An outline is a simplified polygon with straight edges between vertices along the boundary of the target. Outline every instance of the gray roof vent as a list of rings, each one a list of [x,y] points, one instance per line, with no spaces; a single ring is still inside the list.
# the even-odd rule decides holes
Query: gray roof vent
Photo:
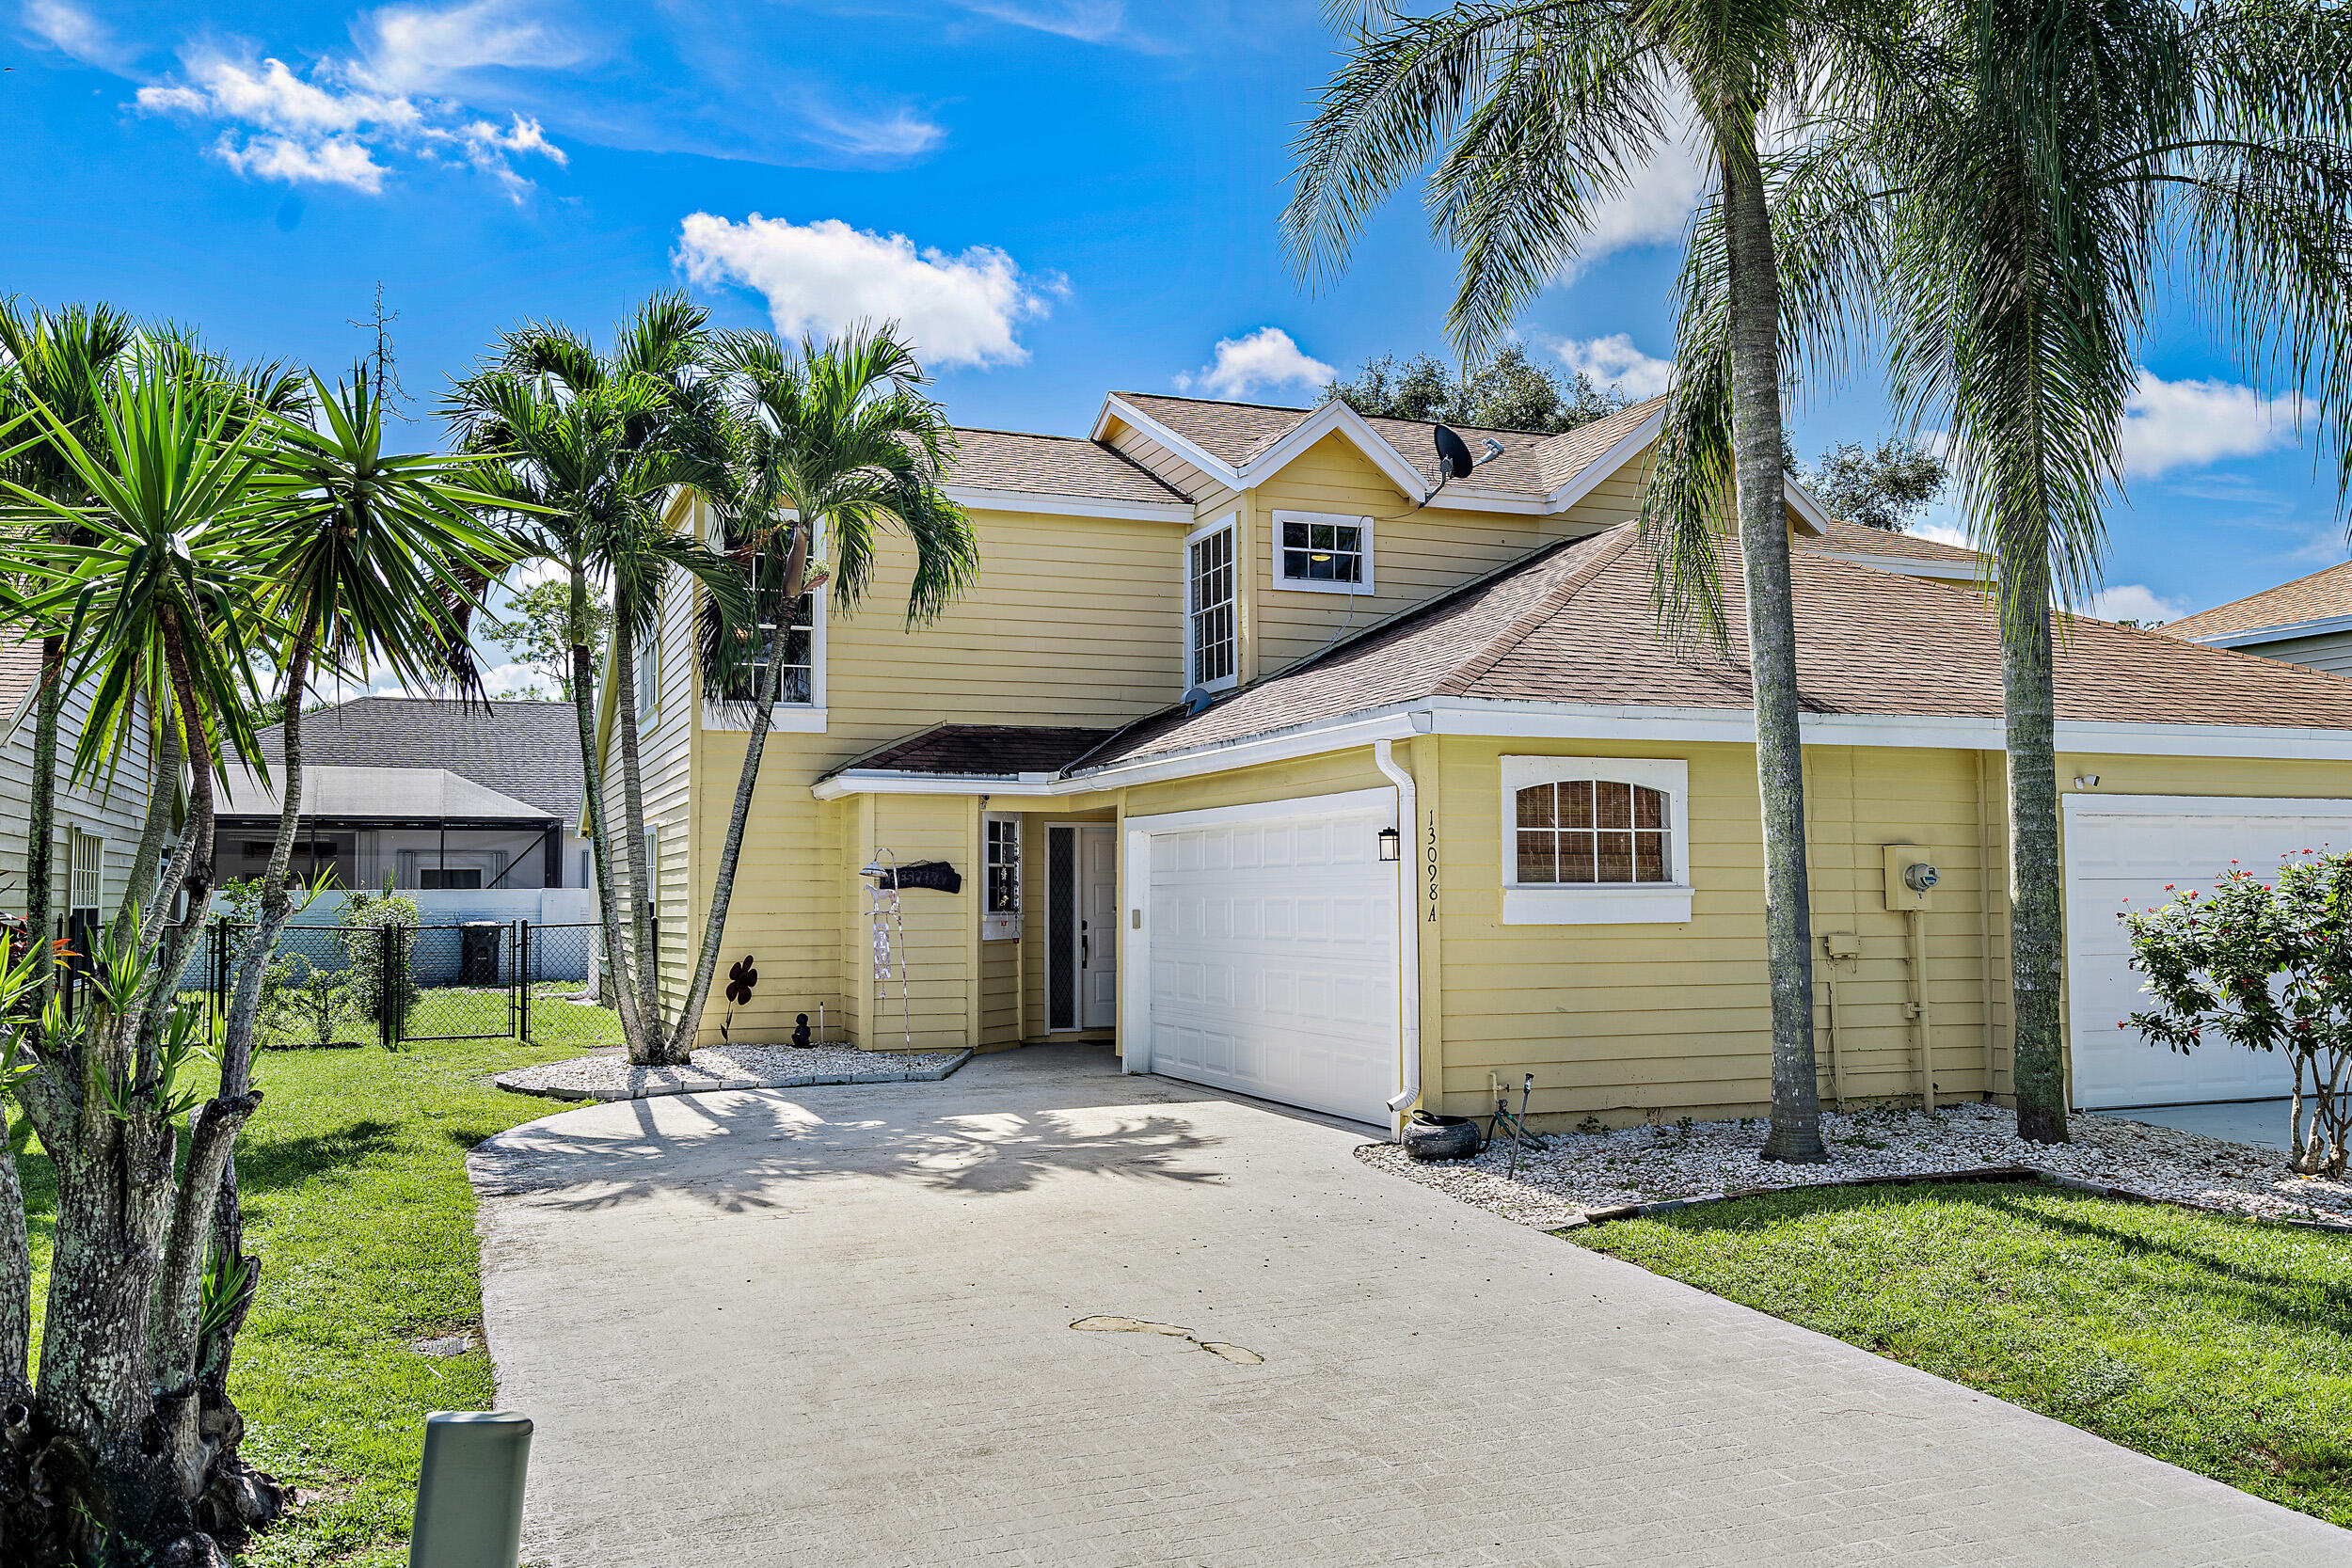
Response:
[[[1198,715],[1213,705],[1216,697],[1206,687],[1195,687],[1186,692],[1183,699],[1183,705],[1187,715]]]

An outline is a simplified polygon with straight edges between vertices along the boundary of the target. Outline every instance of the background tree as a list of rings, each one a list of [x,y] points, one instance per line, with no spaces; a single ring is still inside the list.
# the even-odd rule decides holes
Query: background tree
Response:
[[[1867,528],[1895,532],[1904,531],[1945,489],[1950,473],[1938,457],[1911,442],[1890,435],[1871,450],[1851,442],[1836,445],[1824,451],[1818,467],[1807,472],[1788,452],[1785,465],[1791,476],[1804,483],[1832,515]]]
[[[1849,92],[1869,78],[1851,69],[1863,8],[1820,0],[1757,0],[1712,8],[1662,0],[1469,0],[1426,17],[1373,0],[1354,8],[1343,62],[1298,147],[1298,188],[1283,220],[1299,266],[1311,275],[1342,260],[1369,213],[1406,179],[1434,164],[1426,198],[1436,230],[1461,252],[1461,280],[1447,324],[1466,352],[1494,344],[1517,312],[1574,260],[1601,203],[1627,192],[1655,154],[1676,143],[1688,106],[1715,196],[1693,230],[1695,255],[1720,283],[1716,314],[1684,312],[1673,388],[1643,522],[1661,561],[1660,616],[1674,631],[1727,645],[1717,595],[1717,531],[1726,512],[1736,515],[1746,613],[1746,662],[1754,694],[1765,859],[1765,924],[1772,1028],[1772,1114],[1766,1158],[1823,1159],[1819,1128],[1802,760],[1782,458],[1782,320],[1810,302],[1784,297],[1769,205],[1762,127],[1769,116],[1802,114],[1804,92]]]
[[[701,644],[707,689],[723,693],[747,716],[745,752],[704,917],[703,940],[667,1051],[676,1060],[691,1054],[723,945],[725,922],[797,606],[805,593],[822,590],[829,573],[834,605],[846,612],[859,605],[870,585],[883,531],[903,532],[914,554],[904,619],[909,628],[933,621],[977,577],[978,545],[968,517],[942,488],[956,442],[945,411],[923,391],[928,379],[893,327],[854,327],[830,343],[784,344],[769,333],[730,333],[722,348],[740,441],[739,485],[722,513],[727,554],[749,592],[751,614],[739,620],[714,601],[704,618]],[[814,534],[821,527],[832,560],[829,569],[813,563]]]
[[[1619,387],[1600,388],[1581,370],[1566,374],[1531,361],[1518,342],[1503,344],[1491,358],[1458,378],[1438,358],[1422,353],[1401,364],[1391,355],[1366,362],[1352,381],[1335,381],[1325,388],[1326,398],[1337,397],[1363,415],[1505,430],[1559,434],[1619,411],[1631,401]]]
[[[547,680],[561,701],[573,702],[573,619],[570,583],[549,578],[510,597],[508,617],[485,617],[483,630],[535,673]],[[600,681],[612,617],[611,602],[601,589],[590,583],[584,627],[589,640],[588,690],[592,695]]]

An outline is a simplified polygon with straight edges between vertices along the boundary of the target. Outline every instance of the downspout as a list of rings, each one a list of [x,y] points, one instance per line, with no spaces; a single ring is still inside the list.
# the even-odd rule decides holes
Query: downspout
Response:
[[[1417,859],[1411,851],[1419,837],[1417,793],[1413,777],[1394,763],[1390,739],[1378,739],[1374,746],[1375,764],[1397,789],[1397,819],[1404,842],[1398,859],[1397,928],[1399,958],[1403,1091],[1388,1102],[1392,1114],[1392,1135],[1401,1141],[1404,1117],[1421,1096],[1421,984],[1416,870]]]

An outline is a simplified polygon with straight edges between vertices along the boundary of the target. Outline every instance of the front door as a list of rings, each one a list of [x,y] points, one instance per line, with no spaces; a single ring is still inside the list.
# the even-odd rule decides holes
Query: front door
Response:
[[[1116,866],[1117,829],[1111,824],[1056,824],[1048,828],[1048,1030],[1106,1029],[1115,1026],[1118,914]]]

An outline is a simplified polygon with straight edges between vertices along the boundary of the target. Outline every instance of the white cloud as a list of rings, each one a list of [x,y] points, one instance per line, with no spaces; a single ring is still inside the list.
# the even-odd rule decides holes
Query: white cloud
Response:
[[[1043,0],[1024,4],[1004,0],[955,0],[964,9],[998,22],[1089,42],[1106,42],[1120,36],[1125,27],[1124,0]]]
[[[1599,387],[1616,386],[1637,400],[1665,392],[1671,381],[1672,362],[1640,352],[1628,334],[1620,333],[1586,341],[1564,340],[1552,345],[1571,370],[1587,375]]]
[[[389,90],[392,83],[433,79],[423,64],[386,46],[365,62],[327,56],[302,75],[276,57],[231,55],[206,45],[183,55],[183,79],[143,86],[135,97],[140,112],[223,124],[209,152],[247,178],[340,186],[371,195],[381,193],[397,153],[423,162],[469,166],[493,179],[517,203],[532,185],[513,167],[516,157],[533,156],[563,166],[568,159],[547,136],[539,121],[516,113],[506,128],[467,112],[459,103]],[[447,13],[400,8],[375,14],[379,46],[389,36],[405,51],[428,53],[436,40],[447,46],[440,62],[451,71],[492,61],[501,47],[513,61],[559,58],[550,44],[534,56],[525,45],[535,32],[500,33],[485,19],[504,8],[486,2]]]
[[[370,195],[379,194],[387,172],[366,146],[344,135],[309,141],[281,135],[257,135],[241,143],[232,133],[225,133],[210,150],[234,171],[248,178],[281,181],[290,183],[313,183],[340,185]]]
[[[24,27],[46,44],[75,60],[111,70],[120,70],[129,64],[132,55],[103,22],[70,0],[28,0],[20,12]]]
[[[957,255],[917,246],[907,236],[857,230],[835,218],[799,225],[753,214],[739,222],[699,211],[685,217],[675,260],[704,288],[740,284],[763,294],[777,330],[788,336],[831,333],[856,322],[897,321],[927,363],[980,367],[1025,362],[1028,353],[1015,338],[1021,322],[1047,314],[1045,293],[1058,287],[1026,277],[1006,251],[977,245]]]
[[[2095,618],[2113,621],[2131,620],[2144,623],[2175,621],[2189,613],[2189,607],[2184,602],[2161,597],[2146,587],[2134,584],[2105,588],[2093,596],[2087,608],[2087,613]]]
[[[1318,389],[1335,379],[1334,368],[1306,355],[1284,329],[1269,325],[1235,339],[1221,340],[1216,344],[1214,364],[1195,375],[1179,375],[1173,379],[1180,390],[1200,389],[1220,398],[1240,399],[1255,390],[1295,387]]]
[[[911,109],[901,107],[882,116],[864,117],[824,106],[811,100],[801,104],[805,135],[811,141],[850,161],[863,163],[899,163],[922,156],[939,145],[947,134],[942,126]]]
[[[1690,215],[1708,188],[1709,179],[1693,125],[1686,115],[1671,126],[1651,159],[1631,174],[1624,191],[1597,204],[1591,211],[1574,260],[1561,271],[1560,281],[1570,284],[1590,265],[1619,250],[1679,241]]]
[[[2120,439],[2122,468],[2126,477],[2152,478],[2181,468],[2201,467],[2227,459],[2256,456],[2291,443],[2296,436],[2296,413],[2292,397],[2266,398],[2249,388],[2211,379],[2166,382],[2143,369],[2128,400]]]
[[[350,72],[356,81],[382,91],[402,93],[433,90],[464,72],[486,69],[531,70],[558,69],[580,63],[590,52],[580,40],[525,13],[510,0],[477,0],[442,9],[408,5],[388,6],[367,16],[355,29],[362,53]]]

